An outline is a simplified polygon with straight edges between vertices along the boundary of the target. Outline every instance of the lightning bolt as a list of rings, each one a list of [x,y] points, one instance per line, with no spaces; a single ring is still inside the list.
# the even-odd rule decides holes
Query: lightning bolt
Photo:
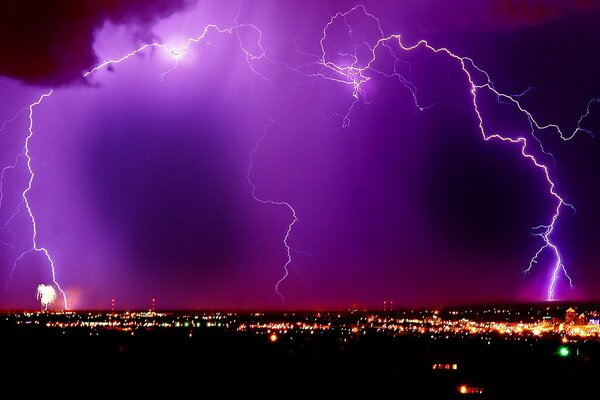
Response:
[[[49,264],[52,277],[52,281],[62,295],[65,309],[67,308],[67,298],[65,293],[58,282],[56,276],[55,264],[47,248],[39,245],[38,240],[38,234],[36,218],[31,208],[28,195],[31,190],[35,176],[31,163],[30,149],[29,148],[30,141],[34,134],[33,125],[33,114],[34,108],[40,105],[44,100],[52,95],[53,89],[39,96],[38,100],[29,105],[29,124],[28,135],[26,136],[23,154],[26,160],[26,164],[29,175],[27,186],[21,196],[31,222],[32,228],[32,247],[21,254],[15,262],[14,267],[26,255],[33,252],[39,252],[43,253]]]
[[[417,112],[424,112],[436,104],[420,105],[417,87],[397,69],[397,64],[411,65],[397,56],[390,44],[397,44],[405,53],[423,47],[433,53],[443,54],[458,63],[468,83],[472,101],[472,110],[478,123],[478,129],[483,140],[508,142],[518,147],[522,156],[543,173],[548,186],[548,194],[557,202],[548,223],[533,228],[534,234],[542,239],[542,244],[530,261],[527,272],[537,263],[540,255],[547,251],[551,252],[555,259],[547,292],[547,300],[553,300],[555,296],[555,287],[561,273],[571,282],[557,245],[552,238],[558,220],[564,207],[574,209],[557,191],[548,166],[530,151],[530,144],[524,135],[515,138],[497,133],[489,133],[484,128],[484,116],[480,110],[478,94],[483,91],[493,94],[498,101],[512,105],[527,118],[531,129],[529,133],[544,154],[551,155],[545,151],[535,132],[554,131],[565,141],[572,139],[576,134],[581,132],[592,135],[591,131],[582,125],[590,113],[594,103],[600,103],[600,98],[593,99],[588,103],[586,111],[579,119],[576,129],[567,135],[555,124],[539,122],[518,100],[531,89],[519,94],[507,94],[497,90],[488,73],[477,66],[471,58],[457,55],[445,47],[434,47],[424,39],[412,45],[405,45],[399,34],[385,35],[378,18],[368,12],[363,5],[358,5],[345,12],[339,12],[332,17],[323,29],[320,44],[321,55],[299,52],[298,43],[294,43],[299,54],[315,57],[315,61],[299,67],[294,67],[269,59],[262,45],[262,31],[254,24],[238,24],[236,15],[234,26],[223,29],[214,24],[206,25],[198,36],[188,38],[182,48],[173,49],[161,42],[147,43],[121,57],[104,61],[83,74],[83,78],[88,78],[98,71],[115,64],[119,64],[148,49],[158,49],[168,52],[175,60],[173,65],[159,76],[165,82],[168,75],[178,68],[180,60],[191,45],[205,40],[208,33],[212,31],[223,34],[236,34],[242,51],[252,72],[272,84],[271,79],[258,71],[253,62],[263,59],[286,70],[294,71],[302,76],[328,80],[337,83],[351,86],[353,99],[345,114],[340,115],[343,127],[348,127],[353,109],[359,101],[369,102],[364,84],[371,80],[370,73],[398,80],[411,94]],[[329,29],[340,18],[352,36],[353,28],[345,17],[355,12],[361,12],[376,23],[380,37],[373,43],[362,42],[371,51],[371,57],[366,64],[360,66],[357,45],[354,53],[339,55],[352,57],[353,62],[349,65],[339,65],[330,59],[325,47]],[[13,164],[4,167],[0,175],[0,206],[3,197],[2,184],[5,172],[16,167],[21,159],[25,158],[29,177],[26,188],[22,193],[22,202],[2,229],[10,223],[24,205],[32,225],[32,247],[17,258],[12,269],[29,253],[42,252],[50,265],[53,282],[59,290],[63,298],[65,308],[67,308],[67,299],[56,278],[55,264],[48,250],[38,244],[37,223],[29,202],[28,195],[32,188],[35,176],[31,163],[29,144],[34,134],[33,125],[33,109],[53,94],[52,90],[42,95],[33,103],[19,112],[29,109],[29,128],[22,153],[17,155]],[[298,219],[295,208],[287,201],[267,199],[257,196],[257,189],[251,178],[254,158],[268,131],[275,122],[269,114],[269,121],[248,157],[247,180],[253,199],[262,204],[288,208],[291,216],[283,241],[287,256],[283,269],[284,273],[275,285],[275,292],[284,300],[279,287],[289,274],[289,266],[292,261],[292,250],[289,244],[290,235]],[[383,72],[374,66],[380,48],[385,48],[394,60],[392,73]],[[255,54],[245,48],[239,32],[243,29],[252,29],[258,34],[257,45],[259,52]],[[302,68],[307,65],[317,65],[318,72],[305,72]],[[481,82],[475,78],[475,73],[485,77]],[[6,120],[0,129],[4,129]]]
[[[535,235],[541,237],[543,243],[531,260],[525,272],[530,270],[544,251],[550,251],[555,257],[546,297],[550,301],[554,299],[557,280],[562,272],[572,286],[572,281],[563,262],[558,246],[551,238],[562,210],[566,207],[575,210],[556,190],[556,185],[551,176],[548,165],[537,159],[529,149],[529,143],[524,136],[514,138],[497,133],[488,133],[484,128],[484,117],[479,108],[478,95],[479,91],[489,91],[500,101],[513,105],[527,118],[531,127],[531,134],[538,143],[545,154],[549,154],[544,150],[541,142],[535,135],[535,131],[553,130],[565,141],[572,139],[579,131],[592,135],[591,131],[582,126],[594,103],[600,103],[600,98],[594,98],[588,102],[586,112],[580,116],[576,129],[571,134],[565,134],[558,125],[550,123],[545,124],[538,122],[530,112],[517,100],[531,89],[516,95],[509,95],[496,89],[488,73],[476,65],[471,58],[457,55],[446,47],[434,47],[425,40],[421,40],[413,45],[407,45],[402,42],[401,35],[396,34],[384,36],[381,28],[380,21],[362,5],[358,5],[345,12],[340,12],[333,16],[323,30],[323,34],[320,42],[321,52],[319,63],[323,68],[328,70],[332,76],[319,71],[318,76],[340,83],[352,86],[354,100],[343,120],[343,127],[349,124],[349,116],[355,104],[365,93],[363,85],[370,80],[369,71],[391,78],[396,77],[411,93],[417,109],[423,111],[428,108],[419,105],[416,87],[396,70],[396,62],[400,60],[394,55],[395,61],[393,74],[386,74],[372,67],[377,59],[377,50],[381,47],[391,48],[387,43],[395,43],[404,51],[409,52],[419,48],[424,48],[434,53],[444,54],[458,63],[468,83],[472,100],[472,109],[478,122],[478,130],[485,141],[497,140],[518,145],[522,156],[531,162],[534,167],[541,170],[548,185],[548,194],[557,201],[554,210],[547,224],[534,227]],[[352,28],[345,18],[353,12],[361,12],[376,22],[381,36],[373,46],[366,43],[371,52],[371,57],[364,66],[360,66],[356,53],[351,56],[355,62],[347,66],[339,65],[328,59],[325,44],[329,28],[340,18],[348,28],[348,32],[352,35]],[[478,83],[473,75],[474,70],[486,77],[483,82]]]
[[[83,75],[87,77],[97,71],[109,65],[122,62],[148,48],[153,47],[163,49],[172,55],[175,59],[174,65],[166,71],[161,74],[161,79],[164,83],[167,75],[174,71],[178,67],[180,59],[192,43],[197,43],[204,39],[209,31],[213,30],[219,33],[236,34],[241,51],[244,53],[247,64],[253,73],[262,79],[272,84],[271,79],[258,71],[254,66],[254,62],[265,58],[269,63],[279,65],[268,58],[262,44],[262,32],[255,24],[250,24],[238,23],[238,16],[235,17],[235,26],[223,29],[213,24],[207,25],[199,36],[192,38],[188,38],[185,45],[181,48],[177,50],[173,50],[166,45],[161,43],[154,43],[146,44],[118,59],[105,61]],[[268,129],[275,123],[271,118],[269,122],[265,127],[261,136],[250,153],[248,160],[247,181],[251,189],[251,193],[254,200],[262,204],[280,206],[286,207],[290,212],[292,219],[288,225],[283,239],[283,243],[286,250],[287,258],[283,266],[284,274],[275,284],[275,291],[283,302],[286,300],[279,289],[280,285],[289,275],[289,265],[292,261],[292,250],[289,244],[289,240],[292,230],[298,219],[295,209],[288,201],[277,201],[258,197],[256,193],[256,187],[251,178],[254,155],[255,155],[266,136]],[[255,31],[259,35],[256,43],[259,50],[259,54],[254,54],[244,47],[240,32],[243,29],[250,29]]]
[[[275,284],[275,291],[284,303],[285,302],[285,298],[278,288],[289,275],[288,265],[292,262],[292,250],[288,242],[291,233],[294,226],[299,220],[297,216],[296,211],[290,203],[285,201],[277,201],[261,198],[256,195],[256,187],[251,178],[254,157],[264,139],[266,138],[267,131],[275,122],[271,119],[268,124],[264,129],[263,134],[250,153],[248,158],[249,166],[247,172],[247,181],[251,189],[251,194],[255,201],[265,204],[287,207],[292,215],[292,220],[288,225],[283,242],[286,249],[287,256],[287,260],[283,266],[284,274]]]
[[[10,164],[2,168],[0,172],[0,209],[2,208],[4,197],[4,181],[6,173],[16,168],[20,160],[23,156],[23,152],[20,152],[15,158],[12,164]],[[7,125],[12,122],[16,120],[28,107],[23,107],[12,117],[4,121],[0,127],[0,133],[3,132]],[[15,211],[11,215],[5,223],[0,227],[0,232],[7,228],[19,212],[21,207],[22,203],[20,203]],[[12,248],[12,245],[0,239],[0,242],[4,245]]]
[[[207,34],[211,31],[223,34],[236,34],[240,47],[251,70],[262,79],[272,83],[269,78],[257,71],[254,67],[253,62],[264,58],[270,62],[262,45],[262,32],[255,24],[238,24],[236,15],[234,26],[227,28],[221,28],[214,24],[207,25],[198,36],[188,38],[184,46],[178,49],[173,49],[163,43],[157,42],[147,43],[136,49],[118,58],[106,60],[81,75],[86,79],[96,72],[112,65],[121,63],[148,49],[160,49],[166,51],[175,59],[175,63],[167,70],[160,75],[161,81],[165,82],[166,76],[176,70],[181,58],[191,45],[199,42],[205,39]],[[13,118],[3,122],[0,132],[4,129],[5,124],[17,118],[19,114],[29,108],[29,133],[26,138],[23,152],[17,155],[14,163],[4,168],[0,174],[0,207],[3,194],[2,187],[5,171],[16,168],[21,157],[25,157],[29,176],[28,185],[21,195],[32,226],[32,248],[25,251],[15,260],[7,286],[12,282],[14,272],[17,265],[27,255],[33,252],[42,252],[49,263],[53,281],[63,298],[65,310],[67,307],[67,298],[56,278],[56,271],[55,264],[48,249],[39,245],[37,239],[37,222],[29,202],[28,194],[32,188],[35,174],[31,164],[31,159],[29,151],[29,143],[34,134],[33,127],[33,109],[41,104],[43,100],[52,95],[53,89],[39,97],[37,101],[19,111]],[[292,260],[291,250],[288,241],[294,225],[298,220],[295,209],[287,201],[277,201],[261,198],[256,195],[256,187],[251,178],[253,157],[266,135],[268,129],[272,124],[272,120],[264,129],[262,135],[249,155],[249,166],[247,172],[247,178],[254,200],[263,204],[288,207],[293,220],[288,224],[283,241],[286,250],[287,260],[283,266],[284,274],[275,284],[275,291],[284,302],[284,298],[279,290],[279,286],[287,277],[289,273],[288,267]],[[240,33],[241,29],[251,29],[258,33],[257,45],[260,53],[255,55],[244,47]],[[4,229],[14,218],[20,210],[20,205],[16,211],[0,229]]]

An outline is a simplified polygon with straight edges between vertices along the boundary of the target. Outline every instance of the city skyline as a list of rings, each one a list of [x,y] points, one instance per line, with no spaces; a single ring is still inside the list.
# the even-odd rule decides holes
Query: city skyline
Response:
[[[46,376],[65,376],[77,383],[92,371],[95,381],[100,375],[114,388],[124,383],[122,390],[132,389],[139,393],[141,385],[135,384],[135,373],[160,375],[161,383],[149,386],[153,389],[190,378],[210,377],[210,383],[235,376],[236,380],[268,378],[267,385],[299,382],[315,374],[335,380],[329,388],[324,382],[318,390],[357,393],[357,386],[347,379],[360,376],[361,384],[385,393],[417,394],[416,398],[461,398],[465,395],[489,398],[526,397],[560,393],[591,393],[595,388],[589,384],[597,374],[600,338],[600,304],[579,305],[577,311],[567,305],[546,304],[501,305],[486,307],[456,307],[443,310],[311,312],[251,312],[179,311],[107,312],[45,311],[0,313],[0,329],[9,335],[11,345],[5,351],[12,365],[20,366],[40,352],[60,368],[50,369]],[[10,368],[8,374],[13,378],[16,368]],[[202,360],[192,365],[184,360]]]

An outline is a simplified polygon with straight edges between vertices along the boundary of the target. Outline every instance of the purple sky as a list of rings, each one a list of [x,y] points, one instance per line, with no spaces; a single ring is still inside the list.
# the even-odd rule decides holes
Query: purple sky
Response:
[[[93,7],[66,0],[54,9],[25,13],[18,1],[0,5],[3,55],[0,65],[0,121],[8,120],[54,86],[54,93],[34,109],[30,154],[35,176],[28,198],[38,225],[38,243],[48,249],[56,265],[57,279],[75,308],[108,308],[114,296],[119,308],[146,308],[155,296],[160,308],[316,308],[379,307],[384,300],[393,300],[398,307],[545,299],[554,260],[552,252],[543,252],[530,274],[521,274],[543,242],[530,228],[548,222],[556,205],[542,171],[521,156],[517,144],[482,140],[466,77],[455,59],[425,50],[381,52],[374,69],[391,74],[397,53],[397,71],[415,87],[419,104],[435,106],[418,112],[410,90],[397,79],[372,72],[353,108],[352,86],[309,74],[317,73],[323,29],[337,11],[346,12],[355,5],[346,1],[140,2]],[[499,91],[511,94],[533,89],[517,99],[542,123],[555,123],[570,135],[591,99],[600,95],[598,44],[600,8],[591,1],[453,1],[427,1],[364,1],[367,10],[378,18],[385,34],[400,34],[408,46],[422,39],[472,59],[489,73]],[[532,154],[547,166],[558,191],[578,212],[563,208],[553,236],[575,286],[560,274],[556,288],[556,299],[600,299],[596,225],[600,224],[599,140],[583,131],[565,143],[554,129],[534,132],[551,156],[542,152],[523,113],[483,92],[478,102],[486,130],[508,137],[526,137]],[[43,253],[29,253],[18,263],[10,280],[14,260],[31,247],[32,225],[20,198],[29,178],[23,156],[15,168],[5,171],[0,217],[0,258],[0,281],[8,287],[0,298],[0,308],[36,308],[35,287],[53,281]],[[330,25],[324,45],[330,61],[346,65],[352,52],[362,66],[379,36],[376,22],[359,9]],[[208,23],[224,28],[249,23],[261,30],[265,58],[250,61],[242,49],[259,56],[258,31],[250,26],[227,33],[210,32],[181,56],[178,67],[160,79],[176,60],[163,48],[150,49],[83,79],[81,74],[106,59],[118,58],[151,40],[179,49],[188,37],[197,37]],[[0,133],[0,167],[11,165],[22,149],[29,123],[27,110],[8,122]],[[285,205],[263,204],[253,199],[247,179],[250,155],[257,144],[251,175],[257,198],[292,204],[299,219],[288,238],[292,258],[287,279],[279,285],[284,304],[273,286],[283,275],[287,254],[283,240],[293,216]],[[593,102],[580,127],[600,131],[600,104]]]

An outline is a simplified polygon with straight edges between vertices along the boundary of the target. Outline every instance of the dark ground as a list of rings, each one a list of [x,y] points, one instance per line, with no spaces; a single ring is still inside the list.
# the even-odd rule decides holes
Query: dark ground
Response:
[[[66,396],[87,393],[97,393],[101,398],[128,393],[169,393],[169,397],[205,397],[214,390],[218,393],[264,394],[270,398],[303,395],[314,396],[350,394],[354,398],[363,393],[368,398],[378,397],[431,399],[472,398],[515,399],[524,398],[537,399],[544,395],[593,394],[597,392],[596,380],[600,369],[600,343],[571,344],[571,356],[562,359],[555,353],[560,344],[557,340],[526,342],[494,340],[490,344],[480,339],[436,339],[408,336],[394,337],[374,333],[348,339],[345,343],[335,334],[281,336],[277,342],[271,343],[267,335],[244,332],[226,332],[215,329],[170,329],[138,330],[132,337],[131,332],[100,330],[92,333],[87,329],[59,329],[28,325],[16,325],[2,320],[0,324],[3,386],[16,385],[27,389],[27,393],[47,391]],[[462,384],[483,387],[484,395],[459,395],[457,388]],[[439,371],[431,369],[431,363],[458,363],[458,371]]]

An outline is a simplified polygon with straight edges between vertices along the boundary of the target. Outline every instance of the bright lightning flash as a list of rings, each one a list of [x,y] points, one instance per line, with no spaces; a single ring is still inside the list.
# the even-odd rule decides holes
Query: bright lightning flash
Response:
[[[577,128],[570,135],[565,135],[556,124],[540,124],[526,108],[517,99],[523,94],[515,95],[504,94],[496,89],[487,72],[477,66],[471,58],[459,56],[445,47],[434,47],[425,40],[421,40],[413,45],[405,45],[398,34],[384,36],[379,20],[367,11],[364,6],[358,5],[346,12],[338,13],[332,17],[324,29],[321,41],[321,53],[319,63],[324,69],[318,75],[324,78],[352,86],[355,100],[344,117],[344,125],[347,126],[352,109],[361,96],[365,95],[363,85],[371,79],[369,73],[397,79],[411,92],[417,109],[423,111],[429,108],[420,106],[418,101],[416,88],[409,80],[396,71],[396,66],[394,62],[394,74],[386,74],[374,68],[379,50],[387,50],[398,61],[398,57],[393,53],[389,44],[394,42],[404,51],[409,52],[419,48],[424,48],[434,53],[441,53],[458,63],[468,83],[472,99],[472,110],[477,120],[479,132],[485,141],[496,140],[513,143],[519,147],[521,155],[535,167],[541,171],[548,185],[548,194],[557,201],[553,212],[547,224],[534,227],[535,235],[542,238],[542,244],[531,260],[525,272],[530,270],[542,252],[549,251],[555,256],[547,292],[546,300],[554,300],[557,280],[562,272],[572,287],[572,282],[567,272],[558,247],[551,237],[564,207],[575,209],[556,190],[556,185],[551,176],[548,166],[533,155],[529,148],[528,140],[523,136],[515,138],[498,133],[489,133],[484,128],[484,116],[480,110],[478,94],[486,91],[494,95],[498,100],[512,105],[526,117],[530,124],[532,137],[541,145],[534,132],[551,129],[558,133],[563,140],[570,140],[579,132],[592,133],[581,126],[584,119],[589,115],[591,106],[595,102],[600,102],[600,98],[593,99],[589,102],[585,113],[579,118]],[[371,57],[362,67],[356,54],[350,55],[355,61],[349,66],[339,65],[329,59],[324,45],[330,27],[340,18],[348,28],[348,33],[352,35],[352,28],[345,18],[353,12],[362,12],[367,17],[375,20],[381,36],[374,44],[365,43],[370,49]],[[484,82],[479,82],[474,78],[475,72],[485,76]],[[322,72],[327,70],[332,75],[327,75]]]
[[[191,45],[205,39],[207,34],[212,31],[222,34],[236,34],[242,51],[251,70],[262,79],[269,80],[256,71],[251,63],[267,57],[262,46],[262,33],[259,28],[252,24],[238,24],[229,28],[221,28],[211,23],[205,27],[199,36],[187,39],[184,46],[177,49],[173,49],[162,43],[155,42],[145,44],[119,58],[104,61],[82,75],[86,79],[96,72],[114,64],[118,64],[148,49],[155,48],[166,51],[175,61],[173,66],[161,74],[161,81],[165,81],[166,76],[177,68],[180,60]],[[4,174],[7,170],[15,168],[21,157],[25,157],[29,178],[27,186],[21,195],[32,226],[32,248],[24,252],[16,259],[11,272],[11,277],[18,263],[28,254],[34,252],[40,252],[44,254],[50,266],[53,282],[62,295],[65,309],[67,309],[67,296],[57,281],[55,265],[50,253],[46,248],[38,245],[37,236],[37,223],[29,202],[28,193],[31,191],[35,176],[31,163],[29,148],[30,141],[34,134],[33,127],[33,114],[34,108],[40,105],[44,100],[52,95],[53,90],[43,94],[33,103],[29,107],[29,133],[25,140],[23,154],[16,155],[15,163],[8,166],[3,169],[0,176],[0,197],[2,193],[2,185]],[[287,260],[284,266],[284,276],[275,284],[275,292],[284,300],[279,290],[279,285],[288,275],[288,265],[292,262],[291,249],[288,244],[288,239],[293,226],[297,220],[296,213],[292,206],[287,202],[282,201],[264,200],[257,197],[255,193],[255,187],[250,178],[252,158],[264,136],[263,136],[250,155],[250,163],[248,171],[248,181],[252,188],[252,194],[254,199],[264,204],[283,206],[289,209],[292,215],[292,221],[289,223],[283,243],[286,249]],[[245,29],[253,30],[258,34],[257,47],[260,51],[259,54],[254,54],[243,46],[239,31]],[[19,210],[17,210],[5,225],[10,223]],[[2,130],[6,123],[12,120],[3,122]]]
[[[52,285],[48,285],[40,284],[37,288],[36,295],[36,299],[40,300],[40,302],[45,311],[47,310],[49,305],[55,301],[56,297],[56,291]]]
[[[152,48],[166,51],[175,62],[171,68],[161,74],[161,81],[178,67],[180,60],[191,45],[207,39],[206,35],[211,31],[223,34],[237,34],[240,50],[244,53],[250,69],[261,78],[273,83],[270,79],[259,73],[252,62],[263,59],[280,67],[279,71],[286,70],[317,79],[323,79],[352,86],[354,100],[343,117],[343,126],[348,126],[353,108],[361,98],[366,98],[365,84],[373,74],[398,79],[411,93],[417,111],[424,111],[432,107],[419,105],[416,86],[396,69],[396,62],[402,62],[392,50],[391,44],[397,44],[402,51],[409,52],[422,47],[432,53],[444,54],[459,65],[469,87],[472,100],[472,111],[477,121],[478,129],[484,141],[498,140],[515,144],[524,158],[530,161],[533,166],[541,171],[548,185],[548,193],[556,202],[553,213],[546,224],[535,227],[535,234],[542,239],[542,245],[532,258],[526,271],[530,270],[544,251],[550,252],[554,257],[551,276],[546,296],[548,300],[554,300],[556,284],[561,273],[571,281],[567,273],[557,245],[552,238],[558,220],[564,207],[573,208],[557,191],[548,166],[537,158],[530,150],[530,144],[524,135],[515,138],[503,134],[487,132],[484,128],[484,116],[480,109],[478,95],[482,92],[492,93],[500,102],[511,104],[528,119],[531,129],[530,134],[541,147],[535,133],[549,129],[558,133],[563,140],[569,140],[579,132],[592,133],[581,126],[582,122],[589,115],[592,102],[600,102],[600,98],[591,100],[585,113],[579,119],[577,129],[566,136],[556,124],[540,124],[518,100],[522,94],[512,95],[503,93],[496,89],[487,72],[477,66],[471,58],[460,56],[445,47],[436,48],[423,39],[412,46],[404,44],[399,34],[384,35],[379,20],[360,4],[345,12],[334,15],[324,27],[320,44],[321,52],[311,64],[319,67],[318,73],[307,73],[283,63],[275,63],[267,57],[261,42],[263,33],[253,24],[240,24],[224,29],[212,24],[206,26],[198,37],[188,38],[182,47],[173,49],[162,43],[148,43],[119,58],[106,60],[83,74],[83,78],[88,78],[96,72],[109,66],[123,62],[135,55]],[[355,60],[349,65],[339,65],[331,59],[325,48],[329,29],[339,19],[348,27],[348,32],[352,37],[352,28],[346,19],[349,14],[360,12],[377,24],[381,36],[373,43],[362,43],[370,48],[371,58],[361,67],[357,54],[342,54]],[[35,176],[31,163],[29,144],[34,134],[34,109],[53,93],[50,89],[29,106],[29,128],[22,153],[16,156],[15,162],[2,170],[0,177],[0,203],[2,199],[2,182],[5,172],[16,167],[21,159],[25,159],[29,177],[26,188],[22,193],[22,204],[27,211],[32,227],[32,247],[17,258],[15,265],[31,252],[42,252],[50,265],[53,282],[60,292],[66,309],[67,299],[56,278],[55,265],[49,251],[38,244],[36,220],[29,201],[28,195],[32,188]],[[283,241],[287,254],[283,277],[275,284],[275,292],[284,300],[279,287],[288,275],[288,267],[292,260],[292,250],[288,242],[294,226],[298,220],[296,211],[289,202],[264,199],[257,196],[256,187],[251,178],[253,158],[265,136],[267,131],[275,123],[270,115],[270,121],[250,155],[247,176],[253,198],[260,203],[285,207],[290,211],[291,217]],[[256,44],[260,52],[256,55],[244,48],[239,34],[242,29],[252,29],[259,35]],[[378,51],[387,51],[395,58],[393,74],[385,73],[375,68]],[[46,308],[53,301],[56,294],[53,287],[39,285],[38,294]],[[483,81],[476,79],[478,75],[484,76]]]

